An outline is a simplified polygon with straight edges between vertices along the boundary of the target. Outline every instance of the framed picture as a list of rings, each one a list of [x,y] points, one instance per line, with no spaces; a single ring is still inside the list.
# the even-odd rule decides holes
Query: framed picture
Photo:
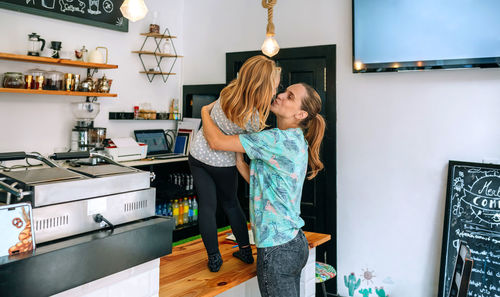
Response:
[[[174,150],[173,152],[177,154],[181,154],[186,155],[189,153],[189,144],[191,136],[191,133],[178,131],[175,141]]]
[[[32,224],[32,209],[30,204],[26,203],[19,203],[10,205],[0,206],[0,238],[3,238],[0,242],[0,257],[17,255],[22,253],[31,252],[35,249],[34,230]]]

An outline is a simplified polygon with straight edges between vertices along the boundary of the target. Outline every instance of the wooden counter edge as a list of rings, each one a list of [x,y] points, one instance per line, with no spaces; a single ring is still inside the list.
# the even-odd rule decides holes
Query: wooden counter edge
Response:
[[[206,266],[206,254],[201,238],[181,244],[172,248],[172,254],[166,256],[161,258],[160,271],[160,285],[159,296],[174,296],[178,297],[182,296],[201,297],[215,296],[240,284],[251,279],[256,276],[256,263],[249,265],[242,263],[237,259],[230,255],[235,250],[231,248],[231,244],[227,245],[226,234],[231,232],[231,230],[226,230],[218,233],[219,246],[225,262],[222,269],[217,273],[209,272]],[[303,231],[309,243],[309,249],[314,248],[330,240],[332,235]],[[237,270],[234,277],[228,275],[233,275],[230,270],[223,271],[230,267]],[[185,267],[180,263],[188,260],[190,268]],[[256,249],[254,245],[253,247],[254,257],[256,257]],[[189,269],[189,273],[185,272]]]

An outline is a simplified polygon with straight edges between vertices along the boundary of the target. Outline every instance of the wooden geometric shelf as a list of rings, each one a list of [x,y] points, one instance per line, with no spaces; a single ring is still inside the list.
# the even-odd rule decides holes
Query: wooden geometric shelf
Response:
[[[149,37],[158,38],[166,39],[170,38],[170,39],[174,38],[178,38],[176,36],[166,35],[158,33],[140,33],[140,35]]]
[[[26,62],[38,63],[65,66],[85,68],[104,69],[115,69],[119,67],[116,65],[96,63],[91,63],[66,59],[58,59],[47,57],[42,57],[22,55],[13,54],[0,52],[0,59],[7,60]]]
[[[175,75],[172,71],[177,59],[183,57],[177,54],[174,44],[173,40],[170,40],[171,48],[172,46],[173,53],[167,53],[162,51],[161,43],[163,39],[172,39],[177,37],[172,35],[171,35],[169,30],[166,27],[163,34],[159,33],[140,33],[141,36],[146,36],[140,50],[132,51],[132,53],[138,54],[140,60],[144,70],[139,72],[147,75],[147,79],[152,82],[156,76],[161,76],[163,81],[166,83],[170,75]],[[154,57],[156,63],[156,67],[147,67],[143,59],[143,55],[152,56]],[[155,51],[145,50],[146,44],[149,38],[153,40],[156,46],[154,50]],[[168,58],[167,66],[171,63],[169,70],[165,71],[167,69],[162,69],[162,61],[164,58]]]
[[[143,74],[147,74],[164,75],[176,75],[176,73],[163,72],[155,71],[141,71],[139,72]]]
[[[106,93],[90,92],[76,92],[70,91],[48,90],[40,90],[26,89],[4,88],[0,88],[0,93],[22,93],[31,94],[52,95],[75,96],[98,97],[117,97],[117,94]]]
[[[141,54],[150,55],[154,55],[162,57],[173,57],[171,58],[178,57],[184,57],[182,56],[174,55],[166,53],[161,53],[157,52],[157,53],[149,51],[132,51],[132,53]]]

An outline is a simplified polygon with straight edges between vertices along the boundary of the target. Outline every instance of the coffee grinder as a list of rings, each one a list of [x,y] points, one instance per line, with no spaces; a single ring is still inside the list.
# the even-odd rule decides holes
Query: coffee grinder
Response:
[[[106,137],[106,128],[94,127],[94,123],[93,121],[100,111],[100,103],[87,101],[85,102],[78,102],[72,103],[72,111],[77,120],[75,126],[72,130],[71,141],[71,151],[86,151],[93,152],[104,149],[104,141]]]

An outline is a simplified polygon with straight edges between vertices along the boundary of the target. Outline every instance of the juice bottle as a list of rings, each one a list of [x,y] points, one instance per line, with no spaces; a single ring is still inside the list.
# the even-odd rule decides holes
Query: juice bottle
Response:
[[[170,217],[172,217],[173,213],[172,205],[172,201],[170,200],[167,204],[167,213],[166,215]]]
[[[184,203],[181,198],[180,200],[179,198],[179,225],[185,224],[184,223]]]
[[[198,204],[196,200],[196,196],[193,196],[193,222],[197,222],[198,220]]]
[[[193,222],[193,210],[192,197],[189,197],[188,202],[189,209],[188,218],[188,222],[191,223]]]
[[[175,226],[178,226],[179,207],[178,201],[176,200],[174,200],[174,203],[172,209],[173,207],[173,215]]]
[[[183,216],[183,220],[184,224],[188,224],[189,222],[189,206],[187,197],[185,197],[183,202],[184,208],[183,206],[184,211]]]

